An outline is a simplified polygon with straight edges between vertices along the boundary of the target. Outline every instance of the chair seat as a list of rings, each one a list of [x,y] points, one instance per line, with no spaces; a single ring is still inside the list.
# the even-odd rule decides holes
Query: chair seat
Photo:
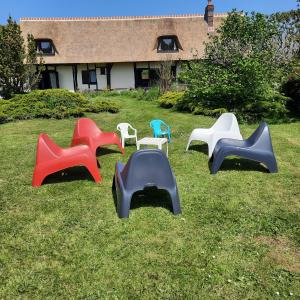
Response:
[[[211,174],[216,174],[218,171],[225,157],[234,155],[262,163],[266,165],[271,173],[278,172],[276,159],[273,150],[271,138],[269,130],[267,124],[263,122],[250,137],[246,140],[238,140],[225,138],[219,140],[214,149],[213,156],[213,162],[211,170]]]
[[[176,181],[168,160],[164,153],[159,150],[141,150],[133,153],[125,166],[119,162],[116,164],[114,180],[113,186],[116,190],[117,200],[117,210],[119,218],[127,218],[129,215],[131,199],[136,192],[147,190],[149,191],[154,190],[164,190],[168,192],[172,201],[173,213],[177,214],[181,213],[180,203]]]

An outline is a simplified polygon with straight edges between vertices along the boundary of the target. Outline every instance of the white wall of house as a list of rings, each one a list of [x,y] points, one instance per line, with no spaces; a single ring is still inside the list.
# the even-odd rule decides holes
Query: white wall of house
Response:
[[[98,89],[103,90],[107,89],[107,77],[105,73],[105,75],[101,75],[101,70],[100,68],[96,68],[96,73],[98,85]]]
[[[113,66],[111,72],[111,88],[114,89],[126,89],[135,88],[134,63],[121,63],[119,64],[113,64]]]
[[[69,90],[74,91],[73,75],[72,66],[59,66],[55,69],[58,73],[59,80],[59,84],[60,88],[64,88]]]
[[[96,90],[97,88],[96,84],[91,84],[89,89],[89,85],[87,84],[83,84],[82,81],[82,71],[86,71],[87,70],[87,66],[82,64],[81,65],[77,65],[77,75],[78,89],[81,90]],[[94,69],[94,66],[91,66],[90,64],[89,69]]]
[[[134,63],[114,63],[111,70],[111,89],[131,89],[135,88]],[[77,74],[78,90],[95,90],[97,89],[102,90],[107,89],[107,75],[101,75],[100,65],[97,64],[96,73],[98,86],[95,84],[90,84],[90,86],[82,83],[82,71],[87,71],[87,65],[83,64],[79,64],[77,67]],[[74,91],[73,75],[72,66],[61,66],[57,66],[56,70],[57,70],[59,78],[59,82],[60,88],[63,88]],[[149,64],[147,63],[137,63],[137,68],[148,68]],[[150,68],[159,68],[159,63],[150,62]],[[177,66],[177,74],[179,73],[181,68],[179,63]],[[89,65],[89,70],[95,69],[95,65]],[[51,67],[48,68],[51,69]]]

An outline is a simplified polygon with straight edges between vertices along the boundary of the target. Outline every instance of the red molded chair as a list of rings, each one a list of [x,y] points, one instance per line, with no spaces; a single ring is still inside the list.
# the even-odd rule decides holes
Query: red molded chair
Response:
[[[121,141],[117,134],[113,132],[103,132],[99,129],[94,121],[88,118],[82,118],[77,121],[74,131],[72,142],[72,146],[83,144],[88,145],[94,154],[96,155],[96,151],[98,147],[105,145],[113,144],[118,146],[124,156],[124,149],[122,146]]]
[[[38,139],[36,159],[36,163],[32,180],[32,186],[35,187],[41,186],[44,179],[49,175],[62,170],[68,168],[80,165],[86,167],[96,182],[102,181],[98,168],[97,163],[97,159],[88,146],[84,145],[73,147],[66,149],[62,149],[57,145],[49,138],[47,134],[40,134]]]

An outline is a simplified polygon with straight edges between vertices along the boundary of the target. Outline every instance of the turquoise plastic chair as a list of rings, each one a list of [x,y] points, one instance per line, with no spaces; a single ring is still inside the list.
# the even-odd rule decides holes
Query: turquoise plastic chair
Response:
[[[150,122],[150,126],[153,130],[153,135],[155,138],[168,135],[168,142],[172,141],[171,140],[171,135],[170,126],[169,126],[164,122],[161,120],[153,120]]]

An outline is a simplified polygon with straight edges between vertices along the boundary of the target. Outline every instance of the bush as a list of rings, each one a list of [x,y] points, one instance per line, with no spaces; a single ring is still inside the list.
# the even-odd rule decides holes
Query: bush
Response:
[[[125,94],[131,97],[135,98],[139,100],[150,101],[156,100],[159,98],[160,94],[159,88],[157,87],[153,87],[149,89],[144,89],[140,88],[133,90],[125,92],[122,92],[122,94]]]
[[[212,35],[205,48],[206,60],[194,61],[184,65],[180,74],[180,78],[187,86],[186,97],[176,105],[177,109],[200,113],[222,108],[236,113],[246,120],[257,121],[262,118],[277,119],[281,118],[288,112],[285,108],[286,100],[278,91],[282,79],[290,68],[290,60],[279,59],[277,45],[274,40],[279,34],[277,25],[273,19],[258,13],[254,13],[250,15],[242,15],[233,11],[217,31],[218,35]]]
[[[98,113],[103,112],[118,113],[120,108],[120,106],[115,102],[101,99],[101,97],[96,97],[89,101],[85,111],[87,112]]]
[[[214,117],[218,118],[220,116],[224,113],[225,113],[228,111],[224,108],[212,109],[212,110],[199,107],[198,107],[193,110],[193,114],[198,115],[202,115]]]
[[[171,108],[173,107],[183,99],[185,92],[168,92],[164,94],[158,99],[158,101],[160,106],[164,108]]]
[[[291,78],[283,85],[282,89],[285,95],[291,98],[291,100],[287,103],[287,107],[293,114],[298,115],[300,114],[300,79],[298,78]]]
[[[84,115],[84,112],[100,112],[105,111],[114,112],[118,112],[119,108],[116,103],[108,101],[94,100],[92,102],[88,101],[86,97],[81,94],[75,93],[62,89],[54,89],[50,90],[37,90],[27,94],[17,95],[8,101],[4,100],[0,100],[0,121],[1,123],[14,120],[20,120],[38,118],[52,118],[61,119],[69,117],[80,117]]]

